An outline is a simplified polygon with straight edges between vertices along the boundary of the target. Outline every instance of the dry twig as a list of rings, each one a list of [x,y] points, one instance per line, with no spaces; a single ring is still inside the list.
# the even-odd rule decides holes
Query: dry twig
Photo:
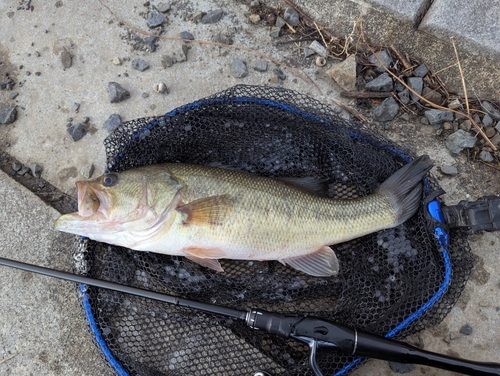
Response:
[[[458,54],[454,40],[454,36],[450,37],[455,53],[459,70],[462,82],[462,84],[464,92],[465,102],[466,106],[467,114],[470,115],[469,103],[467,93],[466,84],[465,86],[465,81]]]
[[[394,95],[393,94],[392,92],[368,92],[348,91],[342,91],[339,95],[345,98],[357,98],[355,99],[364,98],[362,99],[371,98],[379,99],[382,98],[386,98]]]
[[[18,355],[18,353],[16,353],[14,354],[9,356],[1,360],[0,359],[0,364],[4,363]]]

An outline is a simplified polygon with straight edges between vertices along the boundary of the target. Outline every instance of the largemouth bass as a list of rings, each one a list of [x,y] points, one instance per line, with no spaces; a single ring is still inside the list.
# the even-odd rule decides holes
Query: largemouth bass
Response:
[[[339,267],[337,258],[329,246],[401,224],[413,215],[420,205],[422,190],[421,180],[433,165],[427,156],[423,156],[402,167],[382,183],[376,192],[366,197],[348,200],[324,198],[285,182],[233,170],[197,165],[171,163],[146,166],[118,173],[109,173],[90,181],[78,181],[78,212],[63,215],[54,223],[57,230],[85,236],[94,240],[121,246],[136,250],[183,256],[202,265],[221,272],[221,265],[217,260],[223,258],[250,260],[277,260],[313,276],[331,276],[338,273]]]

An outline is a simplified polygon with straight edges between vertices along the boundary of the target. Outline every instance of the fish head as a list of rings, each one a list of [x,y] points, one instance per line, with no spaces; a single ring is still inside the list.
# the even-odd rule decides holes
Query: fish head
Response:
[[[124,239],[131,234],[148,231],[160,221],[166,219],[180,201],[180,191],[184,185],[172,177],[166,168],[157,165],[138,168],[117,173],[113,172],[105,174],[93,180],[81,181],[76,182],[78,193],[78,212],[62,215],[55,223],[55,229],[61,231],[89,237],[95,240],[126,246],[131,246]]]

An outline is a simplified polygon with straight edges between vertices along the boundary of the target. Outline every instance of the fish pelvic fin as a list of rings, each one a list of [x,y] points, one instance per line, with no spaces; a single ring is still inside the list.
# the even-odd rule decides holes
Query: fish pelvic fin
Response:
[[[217,258],[223,258],[227,256],[226,252],[217,248],[201,248],[191,247],[184,250],[185,256],[186,258],[203,266],[219,272],[224,272]]]
[[[328,277],[337,275],[339,270],[339,263],[335,254],[331,248],[325,245],[320,248],[315,252],[299,256],[279,260],[279,261],[305,273],[317,277]]]
[[[213,196],[196,200],[177,208],[177,210],[186,214],[187,216],[183,223],[185,225],[197,224],[204,225],[221,225],[227,217],[232,214],[234,206],[234,200],[228,195],[222,195],[220,196]]]
[[[377,192],[389,199],[393,204],[396,213],[395,226],[401,224],[414,215],[420,206],[423,186],[421,181],[427,172],[434,166],[428,155],[424,155],[407,164],[397,171],[385,181],[381,185]]]

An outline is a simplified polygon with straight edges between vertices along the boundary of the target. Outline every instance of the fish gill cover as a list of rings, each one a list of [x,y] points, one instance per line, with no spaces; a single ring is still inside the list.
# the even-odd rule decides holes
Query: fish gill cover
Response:
[[[75,270],[81,274],[155,291],[242,310],[257,307],[268,311],[313,315],[394,338],[401,338],[440,322],[452,308],[464,287],[472,267],[472,255],[465,234],[459,230],[450,230],[449,238],[436,238],[436,225],[422,204],[419,211],[403,225],[332,246],[340,262],[340,272],[336,277],[322,278],[312,277],[276,262],[220,260],[225,273],[217,273],[184,258],[137,251],[79,238],[75,246]],[[401,166],[414,158],[414,154],[389,140],[362,124],[340,118],[333,109],[311,98],[290,90],[240,85],[176,109],[163,116],[139,119],[123,123],[105,142],[109,172],[117,172],[136,167],[165,162],[176,162],[223,165],[267,177],[313,177],[324,183],[323,195],[335,198],[354,198],[368,195]],[[287,340],[248,328],[245,323],[214,315],[103,289],[82,287],[83,304],[93,333],[106,358],[120,375],[251,375],[261,369],[276,375],[312,375],[308,362],[309,347],[291,339]],[[320,351],[316,358],[324,375],[346,374],[362,364],[361,360],[339,354],[330,349]],[[434,178],[427,176],[424,197],[430,197],[439,187]]]

